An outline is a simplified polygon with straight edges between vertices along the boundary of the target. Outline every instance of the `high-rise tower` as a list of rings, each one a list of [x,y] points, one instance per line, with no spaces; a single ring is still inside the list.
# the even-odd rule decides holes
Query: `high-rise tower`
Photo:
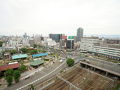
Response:
[[[81,41],[81,39],[83,36],[83,27],[82,29],[81,27],[77,29],[77,33],[76,40],[77,42]]]

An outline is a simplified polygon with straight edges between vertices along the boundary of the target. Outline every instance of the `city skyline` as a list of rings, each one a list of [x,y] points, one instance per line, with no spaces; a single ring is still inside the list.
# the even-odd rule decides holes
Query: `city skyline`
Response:
[[[91,1],[87,0],[82,1],[78,0],[64,0],[54,1],[56,0],[49,1],[47,0],[41,1],[25,0],[27,1],[22,0],[18,0],[14,1],[10,0],[9,1],[5,0],[4,1],[0,1],[0,32],[1,30],[0,35],[23,35],[25,32],[29,35],[36,34],[41,34],[45,36],[48,36],[48,34],[53,33],[62,33],[68,35],[76,35],[76,32],[77,28],[82,27],[84,30],[84,35],[89,35],[93,34],[100,35],[119,35],[120,33],[120,24],[119,26],[120,20],[120,10],[119,12],[120,6],[120,1],[118,0],[105,0],[107,1],[101,0],[98,1],[94,0]]]

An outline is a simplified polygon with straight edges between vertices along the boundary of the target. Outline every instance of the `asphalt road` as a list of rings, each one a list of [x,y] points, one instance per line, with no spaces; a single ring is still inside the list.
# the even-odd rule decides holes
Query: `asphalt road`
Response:
[[[39,72],[37,72],[34,75],[29,77],[28,79],[25,80],[21,80],[20,82],[4,89],[4,90],[15,90],[31,82],[35,81],[36,80],[39,79],[41,77],[45,76],[47,73],[49,73],[54,70],[55,68],[57,68],[58,66],[61,65],[62,63],[59,62],[54,63],[52,66],[46,67]],[[52,73],[55,74],[58,73],[59,70],[61,70],[62,68],[61,69],[58,69],[58,71],[56,72]],[[45,78],[46,79],[47,77]],[[63,68],[64,68],[64,67]]]

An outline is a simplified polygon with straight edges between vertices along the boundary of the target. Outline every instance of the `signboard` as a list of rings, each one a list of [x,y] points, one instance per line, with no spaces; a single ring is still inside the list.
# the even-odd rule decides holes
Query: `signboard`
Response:
[[[75,36],[68,36],[68,39],[72,39],[73,40]]]

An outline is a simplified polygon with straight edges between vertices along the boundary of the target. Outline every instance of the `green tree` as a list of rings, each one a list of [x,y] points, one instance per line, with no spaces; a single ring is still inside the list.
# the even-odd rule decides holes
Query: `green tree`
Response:
[[[8,84],[9,87],[12,83],[13,81],[13,70],[12,69],[8,69],[5,73],[5,78]]]
[[[6,78],[5,78],[8,84],[8,86],[12,85],[13,80],[13,76],[6,76]]]
[[[37,45],[35,44],[32,46],[35,48],[37,48]]]
[[[20,72],[23,72],[27,70],[27,67],[25,65],[21,65],[19,68]]]
[[[36,54],[37,52],[37,50],[32,50],[31,49],[30,54]]]
[[[22,48],[19,50],[23,52],[21,53],[27,53],[28,51],[28,49],[26,48]]]
[[[44,53],[47,51],[43,50],[41,51]]]
[[[66,62],[69,67],[73,66],[74,64],[74,60],[70,58],[68,58]]]
[[[2,47],[3,41],[0,41],[0,47]]]
[[[35,90],[34,86],[33,85],[33,84],[30,85],[31,89],[31,90]]]
[[[12,76],[14,71],[12,70],[14,69],[8,69],[7,71],[6,69],[5,76],[7,76],[11,75]]]
[[[12,55],[18,52],[16,51],[18,50],[11,50],[9,51],[11,55]]]
[[[21,74],[19,70],[15,70],[13,74],[14,79],[16,83],[19,82]]]

